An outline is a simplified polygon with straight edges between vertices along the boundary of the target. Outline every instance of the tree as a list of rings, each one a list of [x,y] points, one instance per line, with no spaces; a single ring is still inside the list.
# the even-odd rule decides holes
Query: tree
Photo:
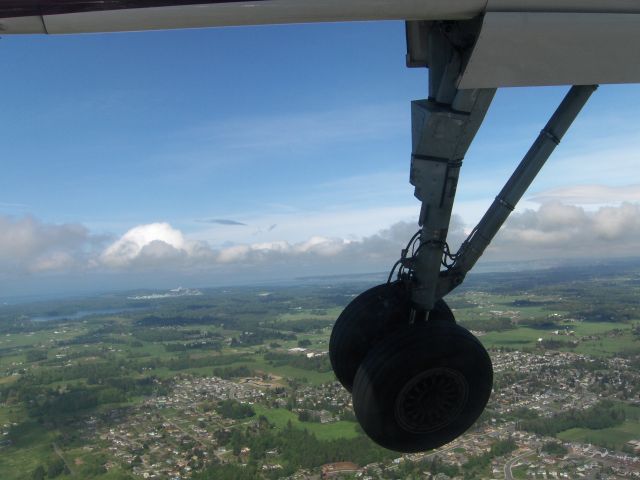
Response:
[[[49,464],[47,470],[47,478],[54,478],[58,476],[64,472],[66,467],[64,461],[60,458],[54,458]]]
[[[249,417],[255,416],[255,412],[251,406],[246,404],[243,404],[237,401],[229,399],[230,400],[224,400],[219,403],[216,408],[217,412],[227,418],[234,419],[241,419]]]
[[[562,455],[566,455],[568,452],[567,448],[560,443],[551,441],[546,443],[542,447],[542,451],[552,455],[556,455],[560,456]]]
[[[31,476],[32,480],[43,480],[45,476],[45,471],[44,466],[40,465],[33,471]]]
[[[237,429],[235,430],[234,430],[231,436],[230,442],[232,449],[234,455],[239,455],[241,450],[243,439],[242,435]]]
[[[301,410],[298,415],[298,420],[302,422],[308,422],[312,421],[311,415],[308,410]]]

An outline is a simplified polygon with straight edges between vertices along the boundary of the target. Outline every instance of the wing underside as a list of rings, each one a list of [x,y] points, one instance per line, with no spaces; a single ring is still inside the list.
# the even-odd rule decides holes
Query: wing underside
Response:
[[[249,1],[227,0],[210,1],[200,0],[114,0],[98,1],[78,0],[18,1],[4,2],[0,1],[0,20],[6,33],[80,33],[225,26],[373,20],[440,19],[468,19],[482,12],[487,0],[257,0]]]
[[[458,88],[490,88],[508,86],[623,83],[640,82],[640,2],[636,0],[256,0],[250,1],[220,0],[0,0],[0,34],[65,34],[273,24],[379,20],[436,21],[482,19],[477,40],[458,80]]]

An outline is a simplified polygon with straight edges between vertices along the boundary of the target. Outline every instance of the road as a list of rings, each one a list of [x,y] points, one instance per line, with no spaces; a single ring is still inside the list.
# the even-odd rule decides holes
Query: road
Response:
[[[75,473],[71,467],[70,463],[68,463],[64,457],[62,452],[58,445],[56,443],[52,443],[52,446],[56,455],[63,461],[68,471],[70,476],[75,476]]]
[[[514,480],[512,473],[512,468],[514,464],[523,459],[533,454],[535,452],[529,450],[513,458],[506,463],[504,467],[505,480]]]

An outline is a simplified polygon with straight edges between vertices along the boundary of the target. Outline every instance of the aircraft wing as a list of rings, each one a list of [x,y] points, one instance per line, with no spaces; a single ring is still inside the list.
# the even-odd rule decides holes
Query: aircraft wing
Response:
[[[516,86],[574,84],[633,83],[640,81],[640,1],[636,0],[256,0],[252,1],[218,0],[0,0],[0,34],[65,34],[250,25],[322,22],[388,20],[431,21],[481,19],[481,27],[474,46],[458,80],[458,89]],[[428,66],[428,45],[424,44],[422,52],[414,52],[413,65]]]
[[[481,14],[485,7],[487,0],[259,0],[249,1],[227,0],[98,0],[0,0],[0,20],[5,26],[5,32],[18,33],[77,33],[224,26],[372,20],[395,20],[418,19],[423,20],[468,19]]]

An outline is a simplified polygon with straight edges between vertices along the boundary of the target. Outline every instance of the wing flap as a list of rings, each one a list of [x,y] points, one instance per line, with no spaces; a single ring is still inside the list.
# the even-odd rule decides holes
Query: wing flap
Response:
[[[479,37],[459,82],[459,88],[488,88],[503,87],[578,84],[640,83],[640,14],[604,13],[549,13],[489,12],[485,16]]]

